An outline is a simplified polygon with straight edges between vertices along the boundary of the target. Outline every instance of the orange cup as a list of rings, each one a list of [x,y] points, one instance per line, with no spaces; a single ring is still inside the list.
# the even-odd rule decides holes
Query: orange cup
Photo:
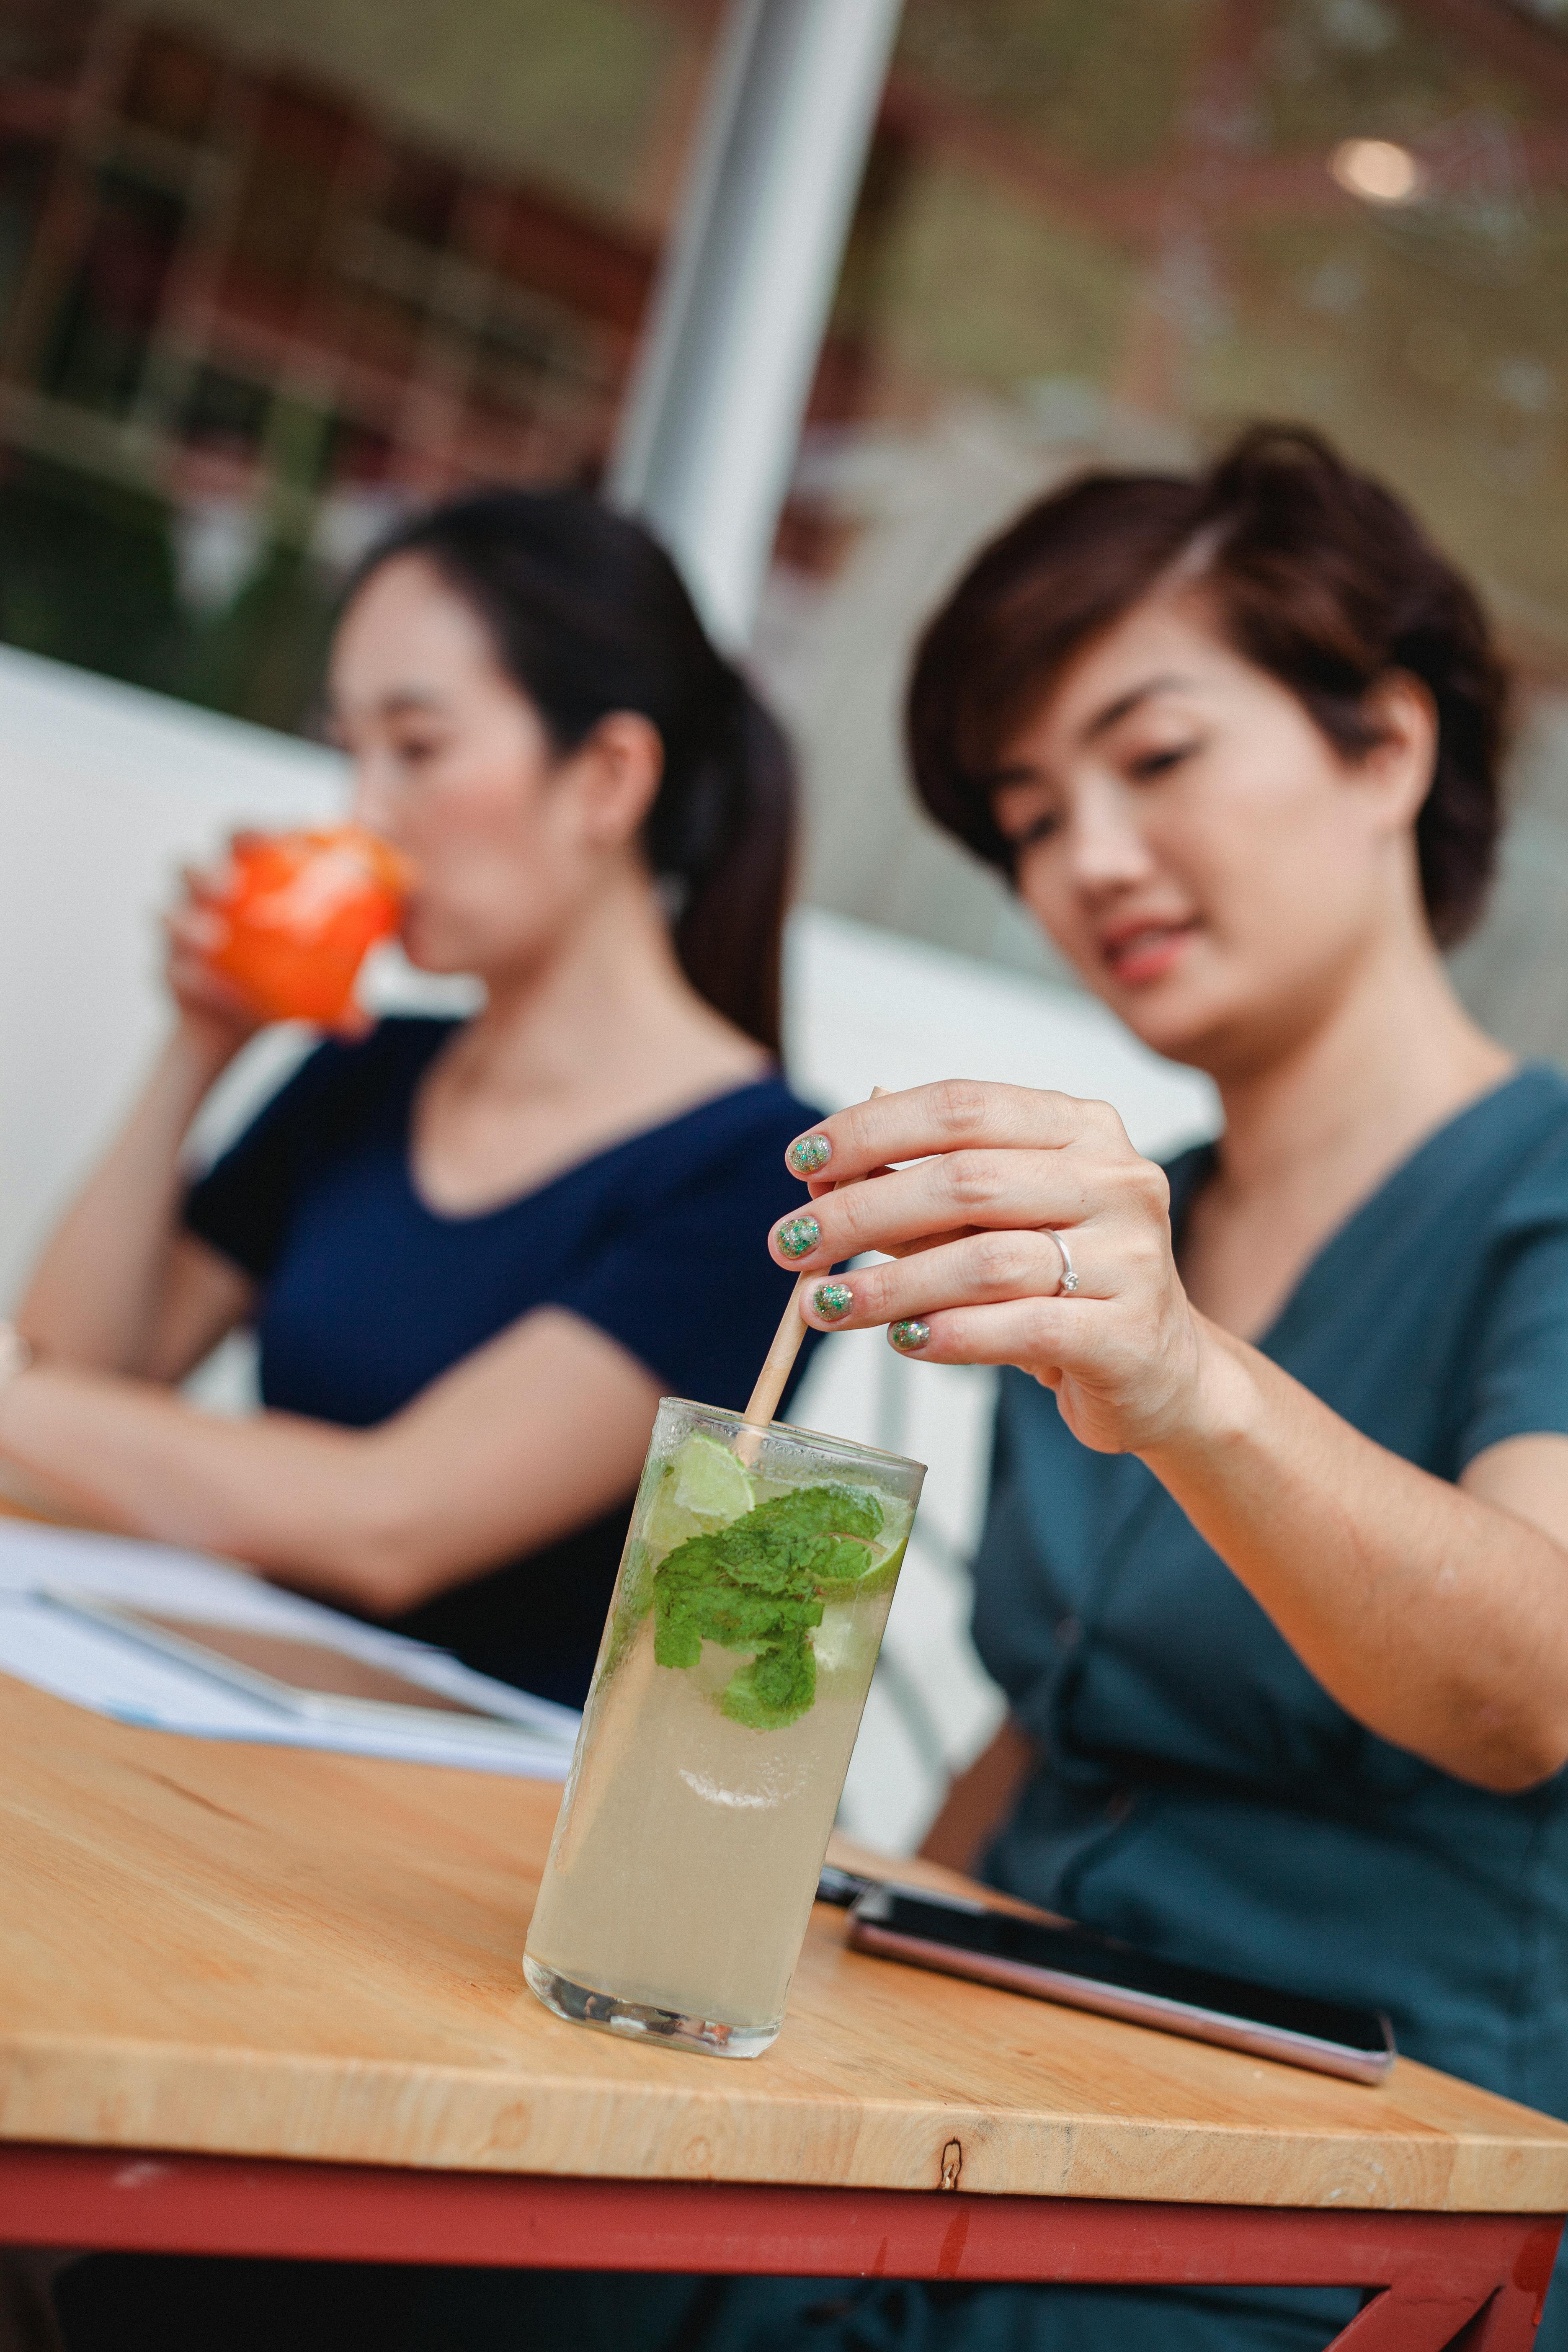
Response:
[[[328,1027],[354,1026],[350,1017],[357,975],[370,946],[396,932],[412,873],[405,860],[380,838],[354,825],[270,835],[238,835],[230,852],[231,887],[206,908],[226,926],[226,936],[207,950],[207,961],[265,1020],[303,1019]]]

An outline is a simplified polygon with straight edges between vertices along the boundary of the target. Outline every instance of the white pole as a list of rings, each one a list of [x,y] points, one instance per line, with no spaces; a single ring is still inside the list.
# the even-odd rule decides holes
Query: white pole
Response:
[[[801,424],[900,12],[901,0],[732,0],[717,53],[684,195],[656,291],[611,469],[608,493],[616,504],[643,515],[675,556],[716,639],[733,651],[748,642],[799,438]]]

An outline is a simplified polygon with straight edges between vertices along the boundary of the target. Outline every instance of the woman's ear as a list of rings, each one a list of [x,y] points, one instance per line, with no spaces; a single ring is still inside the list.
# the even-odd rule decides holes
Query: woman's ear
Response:
[[[1431,787],[1438,744],[1438,720],[1435,702],[1425,682],[1406,671],[1392,671],[1371,688],[1363,707],[1378,739],[1357,765],[1358,776],[1379,795],[1389,831],[1404,831],[1413,825]]]
[[[641,713],[616,710],[601,719],[571,759],[573,786],[579,801],[585,839],[596,849],[614,851],[626,845],[639,836],[658,790],[664,769],[664,746],[658,729]]]

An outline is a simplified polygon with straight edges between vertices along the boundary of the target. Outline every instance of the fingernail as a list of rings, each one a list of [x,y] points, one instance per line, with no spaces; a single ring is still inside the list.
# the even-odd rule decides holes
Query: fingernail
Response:
[[[889,1326],[889,1337],[892,1345],[902,1352],[917,1352],[927,1345],[931,1337],[930,1325],[919,1319],[906,1319]]]
[[[799,1139],[790,1146],[785,1155],[787,1163],[795,1174],[805,1179],[815,1175],[827,1163],[832,1152],[831,1139],[821,1133],[812,1133]]]
[[[832,1321],[839,1320],[851,1310],[854,1301],[851,1288],[840,1280],[817,1284],[812,1294],[812,1302],[816,1311],[826,1319]]]
[[[789,1258],[801,1258],[816,1247],[821,1238],[821,1229],[817,1220],[807,1213],[785,1220],[775,1230],[775,1239],[780,1249]]]

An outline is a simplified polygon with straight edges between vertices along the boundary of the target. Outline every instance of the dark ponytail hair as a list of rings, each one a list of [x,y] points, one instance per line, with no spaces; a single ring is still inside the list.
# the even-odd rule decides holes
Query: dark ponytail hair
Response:
[[[414,519],[374,550],[356,576],[351,596],[379,566],[402,554],[425,558],[488,625],[500,663],[538,710],[559,753],[573,752],[609,713],[636,711],[656,727],[664,749],[663,776],[644,828],[643,847],[653,872],[673,896],[673,942],[685,976],[710,1004],[773,1053],[779,1051],[782,932],[793,849],[795,795],[794,761],[784,735],[740,674],[712,646],[673,562],[643,526],[578,490],[498,488],[463,497]]]

